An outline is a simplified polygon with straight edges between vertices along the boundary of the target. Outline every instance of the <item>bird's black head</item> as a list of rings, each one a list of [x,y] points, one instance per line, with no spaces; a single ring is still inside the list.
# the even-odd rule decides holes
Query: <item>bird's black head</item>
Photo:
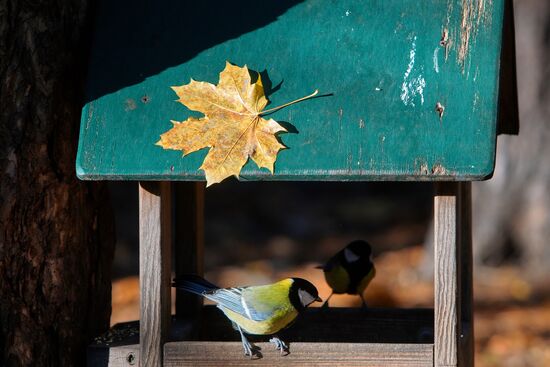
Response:
[[[372,252],[370,244],[368,242],[361,240],[355,240],[350,243],[342,250],[344,258],[346,262],[351,263],[355,262],[360,259],[366,260],[371,258]]]
[[[289,293],[289,298],[292,304],[298,311],[302,311],[304,309],[312,303],[316,301],[321,302],[321,298],[318,296],[318,292],[316,288],[313,284],[308,281],[301,278],[292,278],[293,282],[290,288]]]

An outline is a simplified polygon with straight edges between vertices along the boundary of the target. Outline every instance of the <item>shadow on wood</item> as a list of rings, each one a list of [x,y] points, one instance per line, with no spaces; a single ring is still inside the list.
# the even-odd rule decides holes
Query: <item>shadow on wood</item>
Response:
[[[301,0],[285,0],[265,2],[258,6],[257,1],[243,0],[227,2],[213,1],[197,1],[193,2],[173,0],[158,2],[146,0],[124,0],[114,2],[110,1],[102,1],[98,7],[95,28],[94,50],[90,63],[97,75],[89,81],[87,102],[137,83],[168,68],[182,64],[201,52],[225,41],[235,38],[271,23]]]

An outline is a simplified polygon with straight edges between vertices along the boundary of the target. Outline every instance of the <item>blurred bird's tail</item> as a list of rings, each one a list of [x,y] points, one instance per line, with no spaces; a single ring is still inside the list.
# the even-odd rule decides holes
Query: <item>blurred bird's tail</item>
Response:
[[[173,280],[172,286],[178,289],[184,290],[195,294],[202,295],[207,292],[218,289],[220,288],[209,282],[201,277],[197,275],[187,274]]]

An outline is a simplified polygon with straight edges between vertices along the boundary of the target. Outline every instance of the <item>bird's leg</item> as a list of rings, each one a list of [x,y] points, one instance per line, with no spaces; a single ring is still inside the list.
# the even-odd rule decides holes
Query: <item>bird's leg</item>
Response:
[[[328,308],[329,306],[329,301],[332,296],[333,296],[334,292],[333,290],[326,300],[322,306],[322,308]]]
[[[280,350],[282,356],[283,353],[290,354],[288,346],[276,335],[274,335],[273,338],[270,339],[269,342],[275,344],[277,350]]]
[[[361,293],[359,294],[362,301],[362,307],[366,309],[367,308],[368,308],[367,304],[364,298],[363,293]]]
[[[250,343],[245,336],[240,326],[236,325],[239,332],[241,336],[241,339],[243,347],[245,354],[245,356],[249,356],[252,358],[257,355],[260,359],[261,357],[261,353],[259,352],[259,348]]]

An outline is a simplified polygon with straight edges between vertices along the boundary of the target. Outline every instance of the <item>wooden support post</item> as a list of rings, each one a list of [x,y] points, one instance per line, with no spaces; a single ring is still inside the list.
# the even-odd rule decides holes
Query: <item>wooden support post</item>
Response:
[[[472,297],[471,206],[470,183],[438,183],[434,203],[434,289],[434,365],[438,367],[465,366],[472,366],[473,350]]]
[[[176,182],[175,187],[175,269],[176,277],[188,273],[203,275],[204,219],[204,196],[205,182]],[[184,291],[176,291],[176,317],[196,316],[201,308],[203,301],[202,297],[196,296]]]
[[[171,261],[170,263],[172,221],[171,196],[171,182],[140,182],[139,196],[140,272],[140,367],[162,367],[163,345],[169,334],[171,315],[170,289],[171,285]]]
[[[458,323],[457,310],[459,299],[457,289],[457,219],[458,183],[442,183],[437,185],[434,201],[434,329],[434,365],[438,367],[457,366],[458,362],[457,343],[457,327]]]

